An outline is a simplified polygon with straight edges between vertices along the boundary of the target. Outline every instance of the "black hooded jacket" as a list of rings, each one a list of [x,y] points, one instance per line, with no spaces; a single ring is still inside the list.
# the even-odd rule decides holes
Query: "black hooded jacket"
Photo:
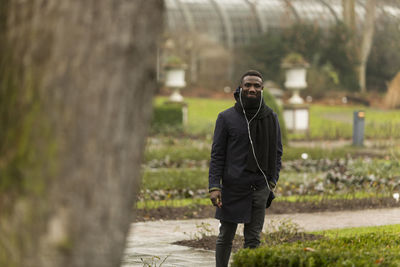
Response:
[[[243,113],[239,112],[233,107],[220,113],[217,118],[215,128],[211,154],[211,158],[209,172],[209,189],[218,188],[222,190],[222,198],[223,208],[217,208],[216,217],[217,219],[239,223],[247,223],[250,221],[252,188],[262,182],[264,178],[260,179],[260,174],[253,174],[246,171],[248,153],[250,144],[247,129],[247,124]],[[281,167],[281,159],[283,151],[281,139],[281,134],[277,114],[273,113],[277,125],[276,130],[277,142],[276,177],[267,177],[275,183],[278,181]],[[274,197],[273,192],[271,192],[267,206],[269,206]]]

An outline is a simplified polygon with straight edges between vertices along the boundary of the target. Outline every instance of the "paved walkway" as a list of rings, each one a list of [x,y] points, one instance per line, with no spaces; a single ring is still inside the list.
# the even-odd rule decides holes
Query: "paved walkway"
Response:
[[[211,228],[217,230],[218,226],[218,221],[214,219],[200,219],[196,220],[160,221],[133,223],[128,237],[124,260],[123,267],[143,266],[158,266],[165,259],[162,267],[178,266],[193,267],[204,267],[215,266],[214,259],[214,252],[200,249],[195,249],[187,247],[175,245],[171,245],[172,242],[185,239],[190,239],[200,230],[195,226],[204,223],[209,224]],[[375,226],[393,224],[400,224],[400,208],[393,208],[389,209],[375,209],[355,211],[326,212],[314,213],[303,213],[276,215],[267,215],[265,224],[269,224],[272,220],[277,221],[289,219],[306,231],[312,231],[363,226]],[[144,265],[143,262],[152,263],[151,265]],[[153,256],[161,257],[159,259]],[[238,233],[242,230],[239,228]]]

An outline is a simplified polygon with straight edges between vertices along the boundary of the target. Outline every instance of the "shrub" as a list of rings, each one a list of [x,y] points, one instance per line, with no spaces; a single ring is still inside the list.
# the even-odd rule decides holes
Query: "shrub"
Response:
[[[327,239],[321,239],[316,241],[285,244],[267,247],[261,247],[257,249],[243,249],[233,256],[233,267],[246,266],[246,267],[287,266],[302,266],[306,267],[317,266],[375,266],[379,264],[383,266],[399,266],[400,262],[400,256],[398,253],[400,246],[400,241],[398,234],[378,233],[370,233],[356,236]]]
[[[321,67],[313,66],[308,70],[307,75],[307,87],[301,95],[311,95],[315,99],[320,99],[326,96],[326,91],[336,91],[340,90],[339,83],[339,75],[337,71],[333,67],[329,62]],[[326,90],[321,90],[321,88],[326,88]]]
[[[264,95],[264,100],[267,106],[268,105],[278,116],[281,130],[282,142],[283,144],[287,144],[287,132],[285,123],[282,111],[282,109],[277,103],[275,99],[270,93],[268,90],[264,90],[263,97]]]
[[[375,30],[373,43],[368,61],[366,74],[367,84],[369,90],[385,91],[387,87],[387,83],[396,75],[400,68],[400,30],[397,20],[391,20],[389,16],[379,16],[379,17],[375,25]]]
[[[166,102],[162,104],[155,106],[153,112],[153,118],[151,124],[151,133],[168,133],[172,132],[181,131],[183,126],[183,111],[182,104],[178,103],[172,103]]]

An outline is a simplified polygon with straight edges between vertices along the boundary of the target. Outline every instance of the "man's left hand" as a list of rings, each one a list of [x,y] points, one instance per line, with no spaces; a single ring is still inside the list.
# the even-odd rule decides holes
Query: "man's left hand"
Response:
[[[274,191],[276,186],[276,185],[277,184],[272,181],[268,180],[269,189],[272,191]]]

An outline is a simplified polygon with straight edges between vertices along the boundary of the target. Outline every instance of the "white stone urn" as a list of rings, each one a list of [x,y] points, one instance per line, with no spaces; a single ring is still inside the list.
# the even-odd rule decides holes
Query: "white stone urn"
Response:
[[[303,104],[304,102],[300,95],[300,91],[307,87],[306,77],[307,69],[309,65],[303,58],[302,56],[298,54],[292,53],[287,56],[283,61],[282,66],[286,71],[286,80],[284,85],[287,89],[292,91],[292,96],[289,100],[289,104]]]
[[[186,86],[185,75],[185,65],[181,65],[179,66],[166,66],[165,71],[165,86],[172,89],[174,91],[173,92],[169,98],[170,101],[175,102],[183,102],[183,97],[180,93],[180,90]]]

